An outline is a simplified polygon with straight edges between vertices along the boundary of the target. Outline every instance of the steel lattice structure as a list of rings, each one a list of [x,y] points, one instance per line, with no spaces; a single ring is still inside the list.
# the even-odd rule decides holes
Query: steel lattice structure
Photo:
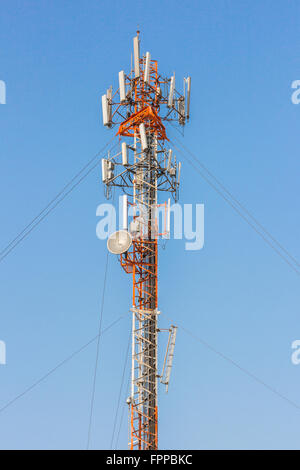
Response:
[[[183,126],[189,117],[190,78],[184,79],[185,93],[181,96],[175,89],[175,75],[170,79],[162,77],[158,71],[157,60],[151,60],[150,53],[140,56],[139,31],[134,39],[134,63],[128,76],[122,70],[119,74],[119,88],[113,95],[112,86],[102,98],[103,124],[108,127],[118,126],[117,134],[120,138],[121,152],[102,160],[102,175],[106,196],[110,197],[112,187],[120,187],[125,195],[124,229],[132,242],[126,249],[112,252],[119,253],[120,264],[126,272],[132,274],[133,281],[132,298],[132,366],[131,395],[128,401],[130,413],[130,436],[129,449],[158,449],[158,414],[157,391],[159,374],[157,361],[158,339],[158,238],[169,231],[167,219],[170,215],[166,203],[159,204],[158,193],[168,192],[177,200],[179,187],[180,165],[167,146],[168,140],[164,123],[168,121],[176,121]],[[176,330],[170,330],[170,335],[174,331],[173,339],[167,343],[172,345],[167,367],[168,375],[171,367],[175,340]],[[158,217],[159,207],[164,212],[164,226],[160,230]],[[132,220],[128,231],[127,208],[132,212]],[[168,376],[163,383],[168,384]]]

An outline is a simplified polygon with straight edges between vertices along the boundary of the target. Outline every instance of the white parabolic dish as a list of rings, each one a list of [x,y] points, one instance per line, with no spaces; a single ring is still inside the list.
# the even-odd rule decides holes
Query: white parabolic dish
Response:
[[[107,247],[109,251],[110,252],[114,254],[121,254],[127,251],[130,247],[132,243],[132,238],[129,232],[125,230],[121,230],[111,234],[107,241]]]

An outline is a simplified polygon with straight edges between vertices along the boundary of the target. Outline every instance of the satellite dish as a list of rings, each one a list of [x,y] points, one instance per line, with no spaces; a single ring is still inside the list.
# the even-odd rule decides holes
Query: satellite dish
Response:
[[[130,247],[132,243],[132,238],[129,232],[125,230],[122,230],[115,232],[111,235],[110,236],[107,241],[107,247],[109,251],[110,252],[114,254],[121,254],[127,251]]]

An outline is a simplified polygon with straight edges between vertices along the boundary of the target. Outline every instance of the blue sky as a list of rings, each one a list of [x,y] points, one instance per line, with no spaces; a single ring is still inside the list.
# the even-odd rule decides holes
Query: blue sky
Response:
[[[169,76],[175,69],[178,82],[188,74],[192,76],[191,120],[185,131],[184,142],[200,159],[296,258],[300,260],[299,185],[300,161],[298,147],[300,107],[291,103],[291,83],[300,77],[299,38],[299,1],[151,1],[24,1],[6,0],[0,5],[0,80],[6,81],[7,105],[0,105],[0,174],[1,248],[5,245],[33,218],[64,185],[113,135],[101,125],[100,96],[112,84],[116,88],[119,69],[129,69],[132,39],[138,26],[141,31],[141,49],[158,60],[161,73]],[[184,241],[170,241],[160,253],[159,303],[162,327],[173,321],[184,326],[299,405],[300,367],[291,363],[291,342],[300,338],[299,311],[299,278],[183,159],[181,203],[205,203],[205,246],[200,252],[185,252]],[[96,238],[96,207],[105,200],[97,169],[0,264],[0,338],[7,344],[7,364],[0,367],[0,408],[97,333],[107,245]],[[179,329],[169,394],[159,391],[159,448],[214,449],[299,448],[299,410],[278,397]],[[2,449],[86,448],[95,351],[93,344],[0,414],[0,443]],[[109,449],[130,326],[129,314],[103,336],[101,343],[91,448]],[[130,309],[131,278],[123,273],[116,259],[110,256],[102,326],[109,324]],[[118,447],[127,447],[127,413],[125,409]],[[122,391],[122,408],[127,395]]]

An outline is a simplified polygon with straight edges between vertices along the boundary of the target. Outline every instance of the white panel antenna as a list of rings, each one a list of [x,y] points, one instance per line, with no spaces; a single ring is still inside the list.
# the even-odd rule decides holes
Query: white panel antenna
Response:
[[[135,78],[138,78],[140,76],[140,72],[139,53],[139,39],[137,35],[133,40],[134,50],[134,72]]]
[[[179,162],[178,165],[178,177],[177,181],[178,185],[180,184],[180,180],[181,168],[181,162]]]
[[[167,171],[168,172],[170,172],[172,160],[172,153],[173,153],[172,149],[169,149],[168,156]]]
[[[124,142],[122,142],[122,147],[121,145],[122,153],[122,162],[123,166],[126,166],[128,163],[128,153],[127,144]]]
[[[112,116],[112,108],[111,104],[112,100],[112,87],[111,87],[107,90],[106,97],[107,95],[107,100],[108,118],[108,122],[109,126],[111,124]]]
[[[105,182],[107,181],[107,160],[103,158],[102,161],[102,181]]]
[[[150,63],[151,57],[149,52],[147,52],[146,55],[145,67],[144,74],[144,82],[148,84],[149,84],[150,78]]]
[[[186,81],[187,85],[186,102],[186,118],[189,119],[190,109],[190,100],[191,82],[191,77],[187,77]]]
[[[114,171],[113,173],[114,168],[114,164],[113,162],[108,160],[107,163],[107,179],[110,180],[113,178],[114,178]]]
[[[168,107],[171,108],[172,108],[174,104],[174,100],[175,82],[175,74],[171,77],[170,86],[168,101]]]
[[[119,85],[120,101],[121,103],[125,101],[126,101],[126,96],[125,79],[125,75],[124,71],[120,71],[119,74]]]
[[[144,124],[142,123],[139,125],[140,135],[142,149],[143,151],[147,150],[148,146],[147,142],[147,138]]]
[[[178,103],[179,122],[179,124],[184,125],[185,123],[185,99],[186,98],[182,97],[178,100],[177,104]]]
[[[102,94],[102,106],[103,124],[104,126],[108,126],[109,124],[109,117],[108,108],[107,97],[105,93],[103,96]]]

